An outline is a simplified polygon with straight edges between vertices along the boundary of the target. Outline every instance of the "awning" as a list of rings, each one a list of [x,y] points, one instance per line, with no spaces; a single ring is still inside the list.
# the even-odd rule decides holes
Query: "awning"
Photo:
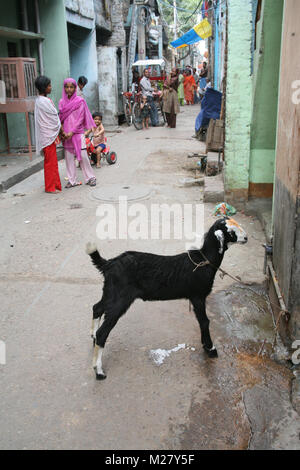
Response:
[[[208,20],[206,18],[182,36],[176,40],[171,42],[171,46],[175,48],[179,48],[194,44],[198,42],[211,36],[212,34],[212,28]]]

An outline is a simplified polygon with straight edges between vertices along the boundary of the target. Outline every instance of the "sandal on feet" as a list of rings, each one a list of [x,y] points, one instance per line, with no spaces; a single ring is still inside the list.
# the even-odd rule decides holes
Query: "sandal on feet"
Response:
[[[91,186],[96,186],[96,178],[92,178],[86,183]]]
[[[82,182],[78,182],[72,185],[69,181],[66,186],[64,187],[68,189],[73,187],[82,185]]]

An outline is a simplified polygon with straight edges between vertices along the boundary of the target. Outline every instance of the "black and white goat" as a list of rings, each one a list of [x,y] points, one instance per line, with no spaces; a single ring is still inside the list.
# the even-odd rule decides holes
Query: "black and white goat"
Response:
[[[217,351],[212,342],[209,330],[209,320],[206,314],[205,302],[212,289],[216,273],[221,264],[225,251],[231,243],[247,243],[247,233],[232,219],[225,217],[216,221],[205,235],[202,249],[193,249],[188,252],[173,256],[164,256],[148,253],[131,251],[125,252],[112,259],[106,260],[101,257],[95,245],[91,243],[87,244],[86,251],[90,256],[94,264],[104,276],[103,294],[101,300],[93,306],[93,335],[95,342],[93,365],[98,380],[106,378],[102,368],[102,356],[107,337],[121,316],[125,314],[132,303],[138,298],[147,301],[180,299],[184,298],[189,299],[193,306],[195,314],[200,326],[202,345],[209,357],[217,357]],[[104,321],[99,328],[100,320],[104,313]]]

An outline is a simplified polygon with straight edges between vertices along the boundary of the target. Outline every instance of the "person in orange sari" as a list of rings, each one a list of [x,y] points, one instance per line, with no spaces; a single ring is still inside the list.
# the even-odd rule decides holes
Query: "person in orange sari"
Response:
[[[194,104],[194,91],[196,90],[197,86],[194,78],[192,74],[191,75],[191,70],[187,69],[186,72],[184,82],[184,90],[185,100],[187,105],[192,104]]]

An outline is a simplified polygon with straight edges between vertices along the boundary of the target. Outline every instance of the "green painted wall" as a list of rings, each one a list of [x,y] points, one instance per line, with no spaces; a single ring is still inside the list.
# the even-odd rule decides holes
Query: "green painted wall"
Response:
[[[43,43],[44,69],[44,74],[50,78],[52,82],[52,93],[51,97],[57,107],[62,92],[63,80],[68,77],[70,73],[69,56],[68,42],[67,27],[65,15],[64,0],[39,0],[41,21],[41,31],[46,37]]]
[[[225,149],[225,189],[227,196],[233,191],[240,190],[240,194],[248,190],[249,176],[250,142],[250,131],[252,100],[251,93],[252,86],[250,73],[251,55],[251,36],[252,4],[251,0],[228,0],[228,52],[227,75],[226,98],[226,126]]]
[[[283,4],[283,0],[263,0],[260,20],[257,24],[256,43],[256,49],[254,55],[254,64],[252,80],[253,92],[251,134],[251,150],[249,174],[249,181],[255,183],[273,183],[274,174],[275,150],[279,75],[280,59],[281,35]]]
[[[45,37],[43,44],[44,74],[51,78],[53,91],[51,97],[57,107],[61,95],[63,79],[69,76],[69,56],[67,30],[65,15],[64,0],[39,0],[41,28],[41,32]],[[10,143],[12,147],[21,147],[27,144],[26,123],[24,114],[7,114]],[[1,10],[1,17],[0,24],[3,26],[22,29],[20,24],[18,4],[17,0],[12,0],[6,3],[5,9]],[[22,41],[4,38],[0,38],[0,57],[8,57],[7,41],[18,42],[18,55],[23,56]],[[28,14],[31,29],[35,31],[33,0],[28,0]],[[6,149],[6,143],[4,133],[3,121],[1,117],[0,122],[0,151]],[[31,53],[31,57],[38,58],[38,52],[37,41],[31,39],[30,43]],[[39,74],[39,64],[37,59],[37,70]]]

